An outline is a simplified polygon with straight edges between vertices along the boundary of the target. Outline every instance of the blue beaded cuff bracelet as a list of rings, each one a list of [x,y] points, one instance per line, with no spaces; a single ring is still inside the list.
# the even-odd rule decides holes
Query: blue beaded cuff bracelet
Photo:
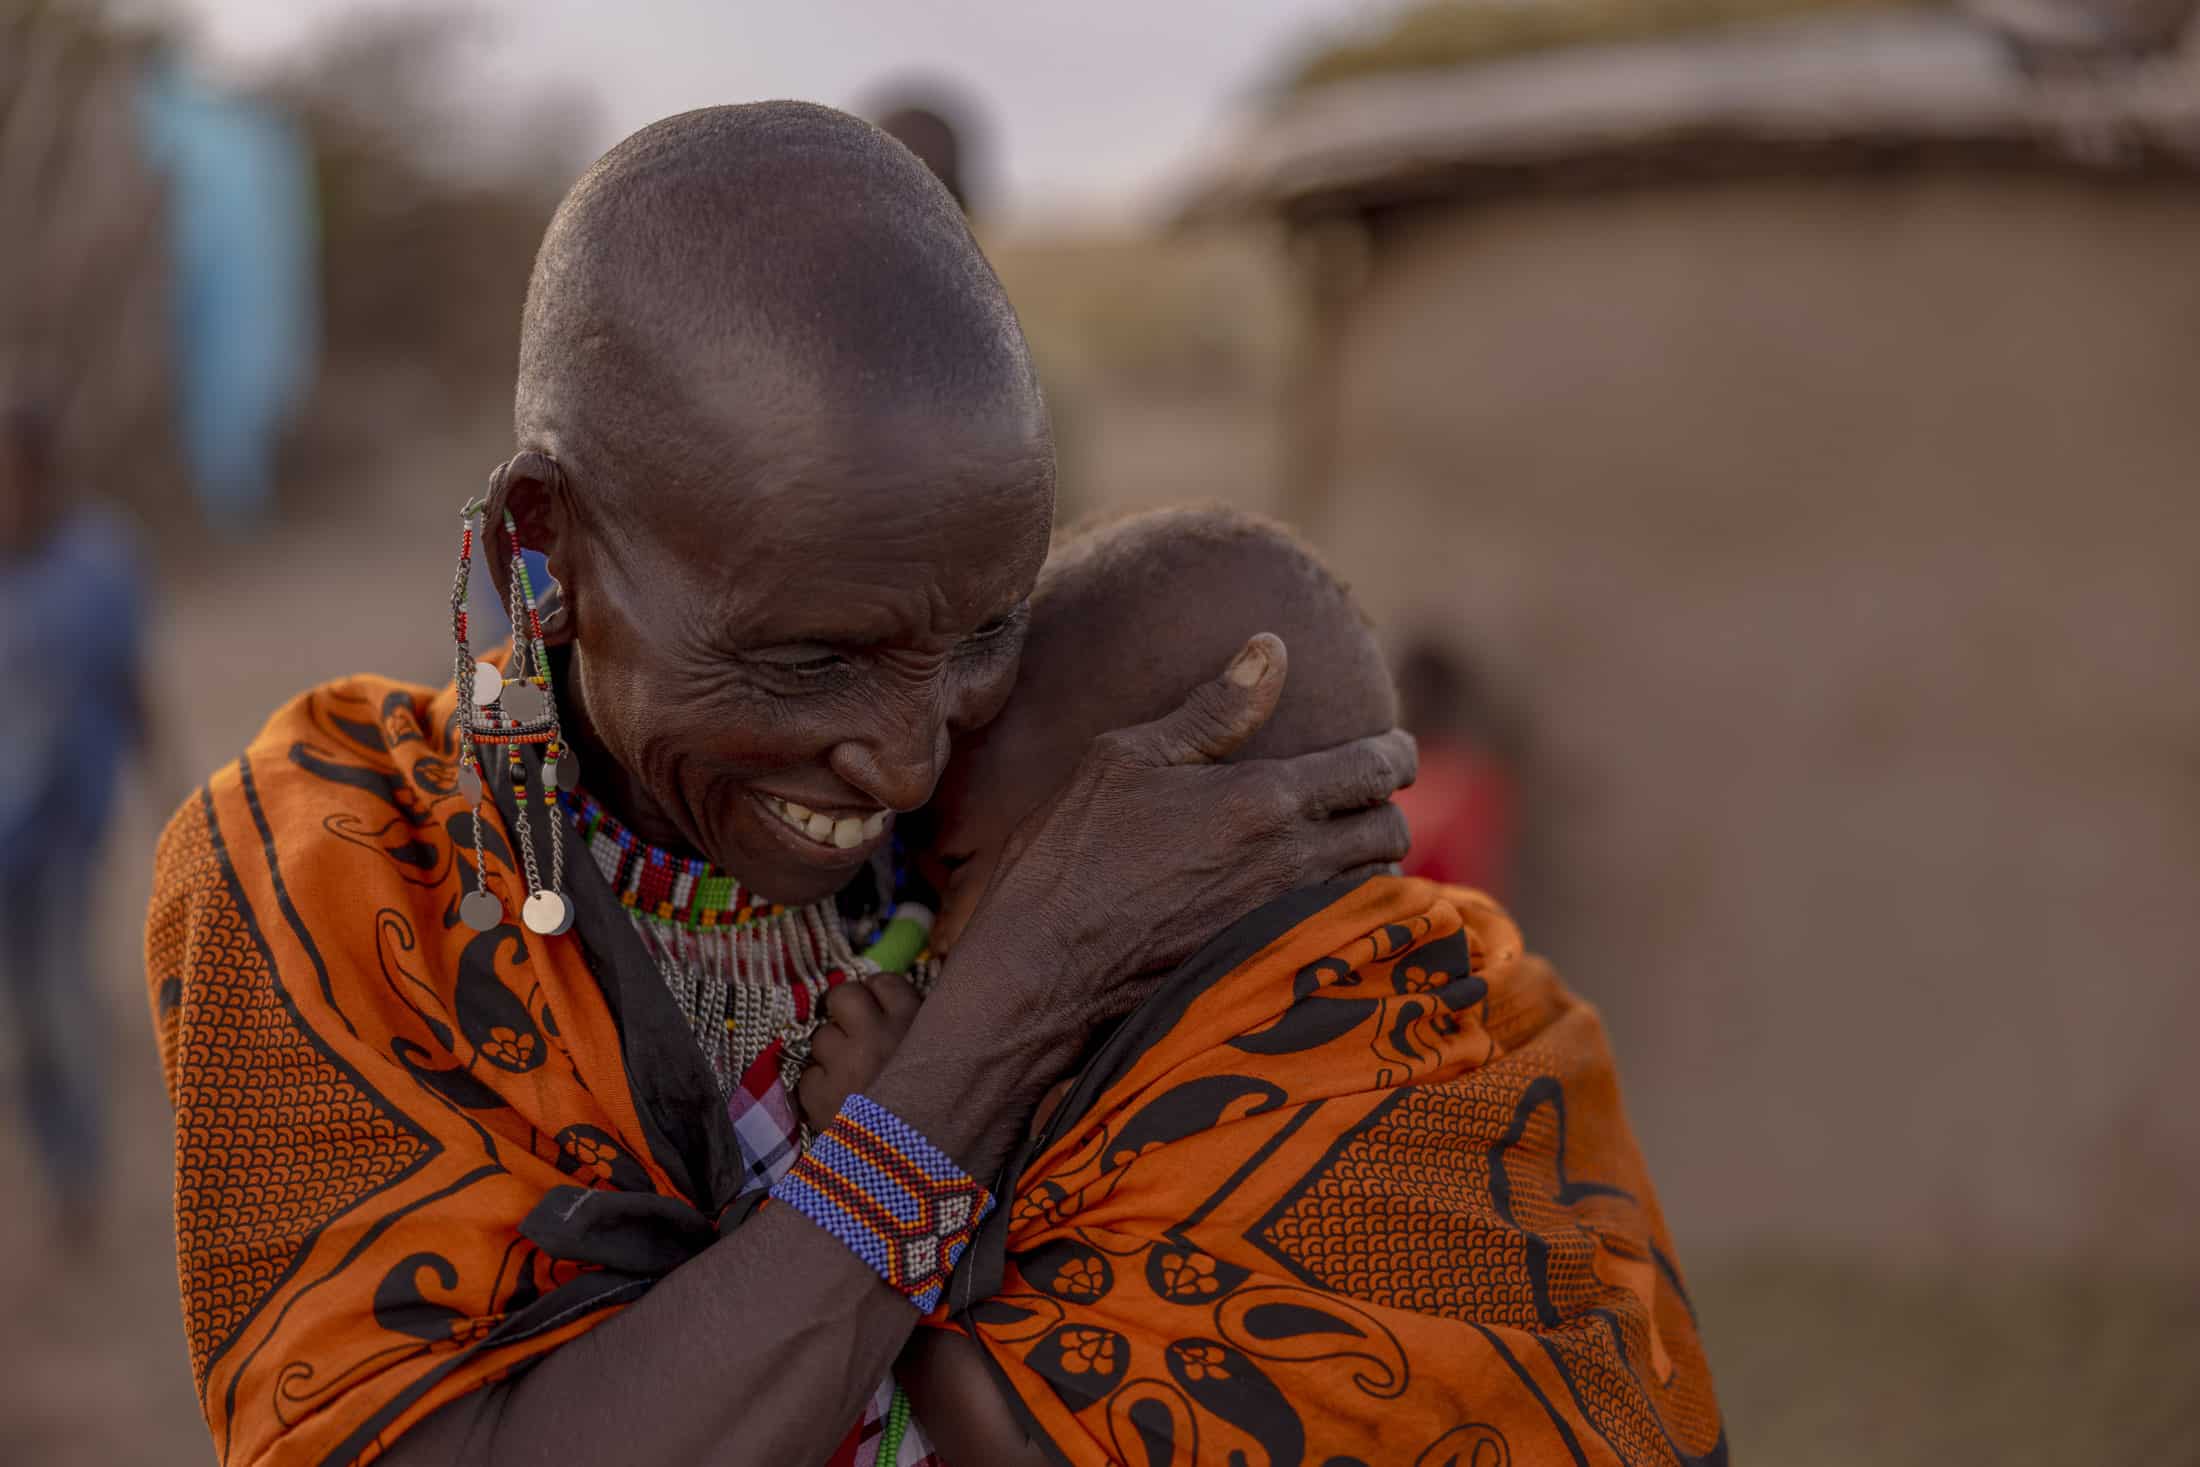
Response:
[[[924,1313],[935,1308],[952,1269],[993,1204],[990,1195],[917,1130],[866,1096],[853,1093],[788,1173],[770,1190],[772,1199],[791,1207],[832,1235]]]

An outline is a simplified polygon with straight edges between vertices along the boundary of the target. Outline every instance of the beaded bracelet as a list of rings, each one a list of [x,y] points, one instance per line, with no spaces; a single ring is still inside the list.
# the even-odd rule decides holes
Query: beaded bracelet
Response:
[[[913,1127],[867,1096],[850,1094],[833,1120],[771,1191],[771,1198],[796,1210],[836,1238],[923,1313],[934,1309],[954,1266],[992,1205],[991,1195]]]

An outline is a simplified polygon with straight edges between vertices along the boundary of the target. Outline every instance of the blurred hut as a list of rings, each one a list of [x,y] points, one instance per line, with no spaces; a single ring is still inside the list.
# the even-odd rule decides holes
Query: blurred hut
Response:
[[[1682,1236],[1700,1247],[1772,1238],[1930,1255],[1984,1248],[2181,1259],[2200,1188],[2200,1075],[2185,1053],[2200,1024],[2199,784],[2200,308],[2200,74],[2159,15],[2149,45],[2056,40],[2053,26],[1854,8],[1679,34],[1533,36],[1394,71],[1363,56],[1274,101],[1203,175],[1189,218],[1278,220],[1294,242],[1312,325],[1289,413],[1290,507],[1390,626],[1444,626],[1530,709],[1544,768],[1535,932],[1605,1009],[1626,1055],[1636,1115]],[[1424,6],[1487,18],[1552,7]]]

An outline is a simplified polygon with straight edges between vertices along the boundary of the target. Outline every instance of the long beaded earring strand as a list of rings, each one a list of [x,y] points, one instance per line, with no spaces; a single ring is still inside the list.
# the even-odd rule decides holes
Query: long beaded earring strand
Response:
[[[504,921],[504,905],[488,890],[480,806],[487,792],[482,747],[504,745],[515,801],[514,835],[525,870],[529,892],[520,915],[528,929],[543,936],[561,935],[572,927],[573,905],[562,893],[564,843],[555,790],[576,784],[577,760],[563,743],[539,613],[513,517],[505,513],[502,523],[511,552],[509,610],[514,639],[508,670],[474,658],[468,642],[467,589],[478,520],[485,550],[489,539],[485,500],[475,500],[462,509],[462,546],[451,599],[456,647],[454,673],[460,703],[459,784],[474,807],[475,888],[460,901],[460,919],[477,931],[487,931]],[[526,774],[521,745],[542,744],[540,791],[550,847],[550,883],[542,883],[533,841]]]

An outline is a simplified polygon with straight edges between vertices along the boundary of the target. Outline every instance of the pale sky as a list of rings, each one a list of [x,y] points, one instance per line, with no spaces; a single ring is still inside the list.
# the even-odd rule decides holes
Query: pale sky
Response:
[[[655,117],[706,103],[788,96],[858,107],[883,82],[912,72],[954,79],[983,107],[992,141],[984,176],[996,211],[1027,222],[1064,213],[1105,214],[1156,196],[1242,106],[1246,91],[1269,77],[1308,37],[1352,26],[1392,8],[1388,0],[788,0],[479,0],[496,37],[473,62],[482,97],[493,98],[501,85],[564,85],[591,102],[603,146]],[[361,0],[174,0],[223,64],[245,70],[307,42],[315,30],[361,6]]]

